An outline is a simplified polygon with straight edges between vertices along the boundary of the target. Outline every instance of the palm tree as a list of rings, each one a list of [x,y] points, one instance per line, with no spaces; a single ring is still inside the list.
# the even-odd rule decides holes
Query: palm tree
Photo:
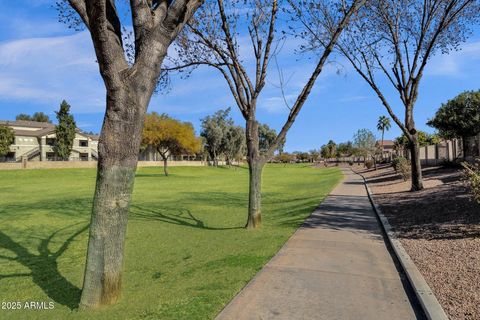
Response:
[[[384,134],[385,130],[388,131],[391,127],[390,118],[389,118],[385,116],[380,116],[377,123],[377,129],[382,132],[381,145],[382,151],[383,153],[384,141]]]

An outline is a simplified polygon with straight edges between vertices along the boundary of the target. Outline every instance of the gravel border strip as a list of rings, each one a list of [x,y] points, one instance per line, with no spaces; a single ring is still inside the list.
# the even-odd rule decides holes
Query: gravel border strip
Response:
[[[429,320],[448,320],[448,317],[435,296],[411,258],[407,253],[401,243],[396,237],[386,217],[384,216],[379,207],[373,200],[372,192],[367,183],[367,181],[363,175],[352,171],[363,178],[365,187],[370,201],[386,235],[402,267],[405,272],[410,283],[426,315]]]

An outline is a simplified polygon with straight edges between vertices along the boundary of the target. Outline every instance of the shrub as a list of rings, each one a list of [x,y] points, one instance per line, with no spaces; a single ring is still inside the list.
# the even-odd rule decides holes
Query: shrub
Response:
[[[374,164],[373,160],[367,160],[366,162],[365,160],[365,166],[368,168],[366,169],[370,169],[372,168]]]
[[[395,172],[398,173],[398,167],[399,161],[399,157],[397,157],[393,159],[392,160],[391,164]]]
[[[398,157],[392,160],[392,165],[396,173],[400,174],[405,181],[409,179],[411,175],[411,168],[410,161],[404,157]]]
[[[476,202],[480,204],[480,159],[476,159],[475,163],[471,164],[466,162],[462,163],[462,165],[465,169],[464,168],[464,173],[466,178],[467,184],[473,197]]]
[[[347,163],[351,166],[355,165],[353,164],[355,163],[351,160]]]

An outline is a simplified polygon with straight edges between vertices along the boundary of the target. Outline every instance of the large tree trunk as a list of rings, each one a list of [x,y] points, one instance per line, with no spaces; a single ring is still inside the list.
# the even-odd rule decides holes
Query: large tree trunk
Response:
[[[248,218],[246,226],[247,229],[255,229],[261,226],[261,193],[262,173],[264,165],[264,161],[260,156],[259,146],[258,123],[255,119],[249,119],[247,122],[246,138],[247,136],[247,155],[249,167],[249,195]]]
[[[413,115],[413,104],[406,104],[405,122],[408,133],[407,138],[409,142],[408,147],[410,152],[411,170],[411,178],[412,180],[411,191],[418,191],[423,189],[423,183],[421,163],[420,156],[420,148],[418,138],[418,132],[415,128],[415,125]]]
[[[98,152],[99,157],[98,164],[97,181],[93,204],[84,281],[80,304],[80,308],[94,308],[115,303],[119,298],[121,290],[125,235],[126,233],[128,213],[138,159],[144,118],[148,99],[141,99],[135,90],[126,86],[107,91],[107,110],[100,138]]]
[[[418,133],[415,133],[412,138],[409,142],[409,146],[411,159],[411,168],[412,182],[411,191],[418,191],[423,189],[423,182],[421,164],[419,148],[420,150],[418,139]]]

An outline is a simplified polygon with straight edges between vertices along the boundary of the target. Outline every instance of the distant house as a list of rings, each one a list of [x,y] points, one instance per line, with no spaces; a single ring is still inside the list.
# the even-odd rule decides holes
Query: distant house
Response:
[[[394,141],[392,140],[383,140],[383,148],[382,159],[391,159],[392,157],[396,152],[394,149]],[[380,140],[378,142],[377,140],[377,145],[381,150],[382,148],[382,141]]]
[[[53,146],[56,138],[55,133],[55,125],[50,123],[29,121],[0,121],[0,125],[8,126],[13,129],[15,136],[15,143],[10,147],[10,151],[6,156],[4,161],[19,162],[23,160],[32,161],[52,161],[57,159],[53,150]],[[84,133],[77,129],[72,151],[69,161],[86,161],[97,160],[98,156],[97,150],[98,144],[98,136],[89,135]]]

